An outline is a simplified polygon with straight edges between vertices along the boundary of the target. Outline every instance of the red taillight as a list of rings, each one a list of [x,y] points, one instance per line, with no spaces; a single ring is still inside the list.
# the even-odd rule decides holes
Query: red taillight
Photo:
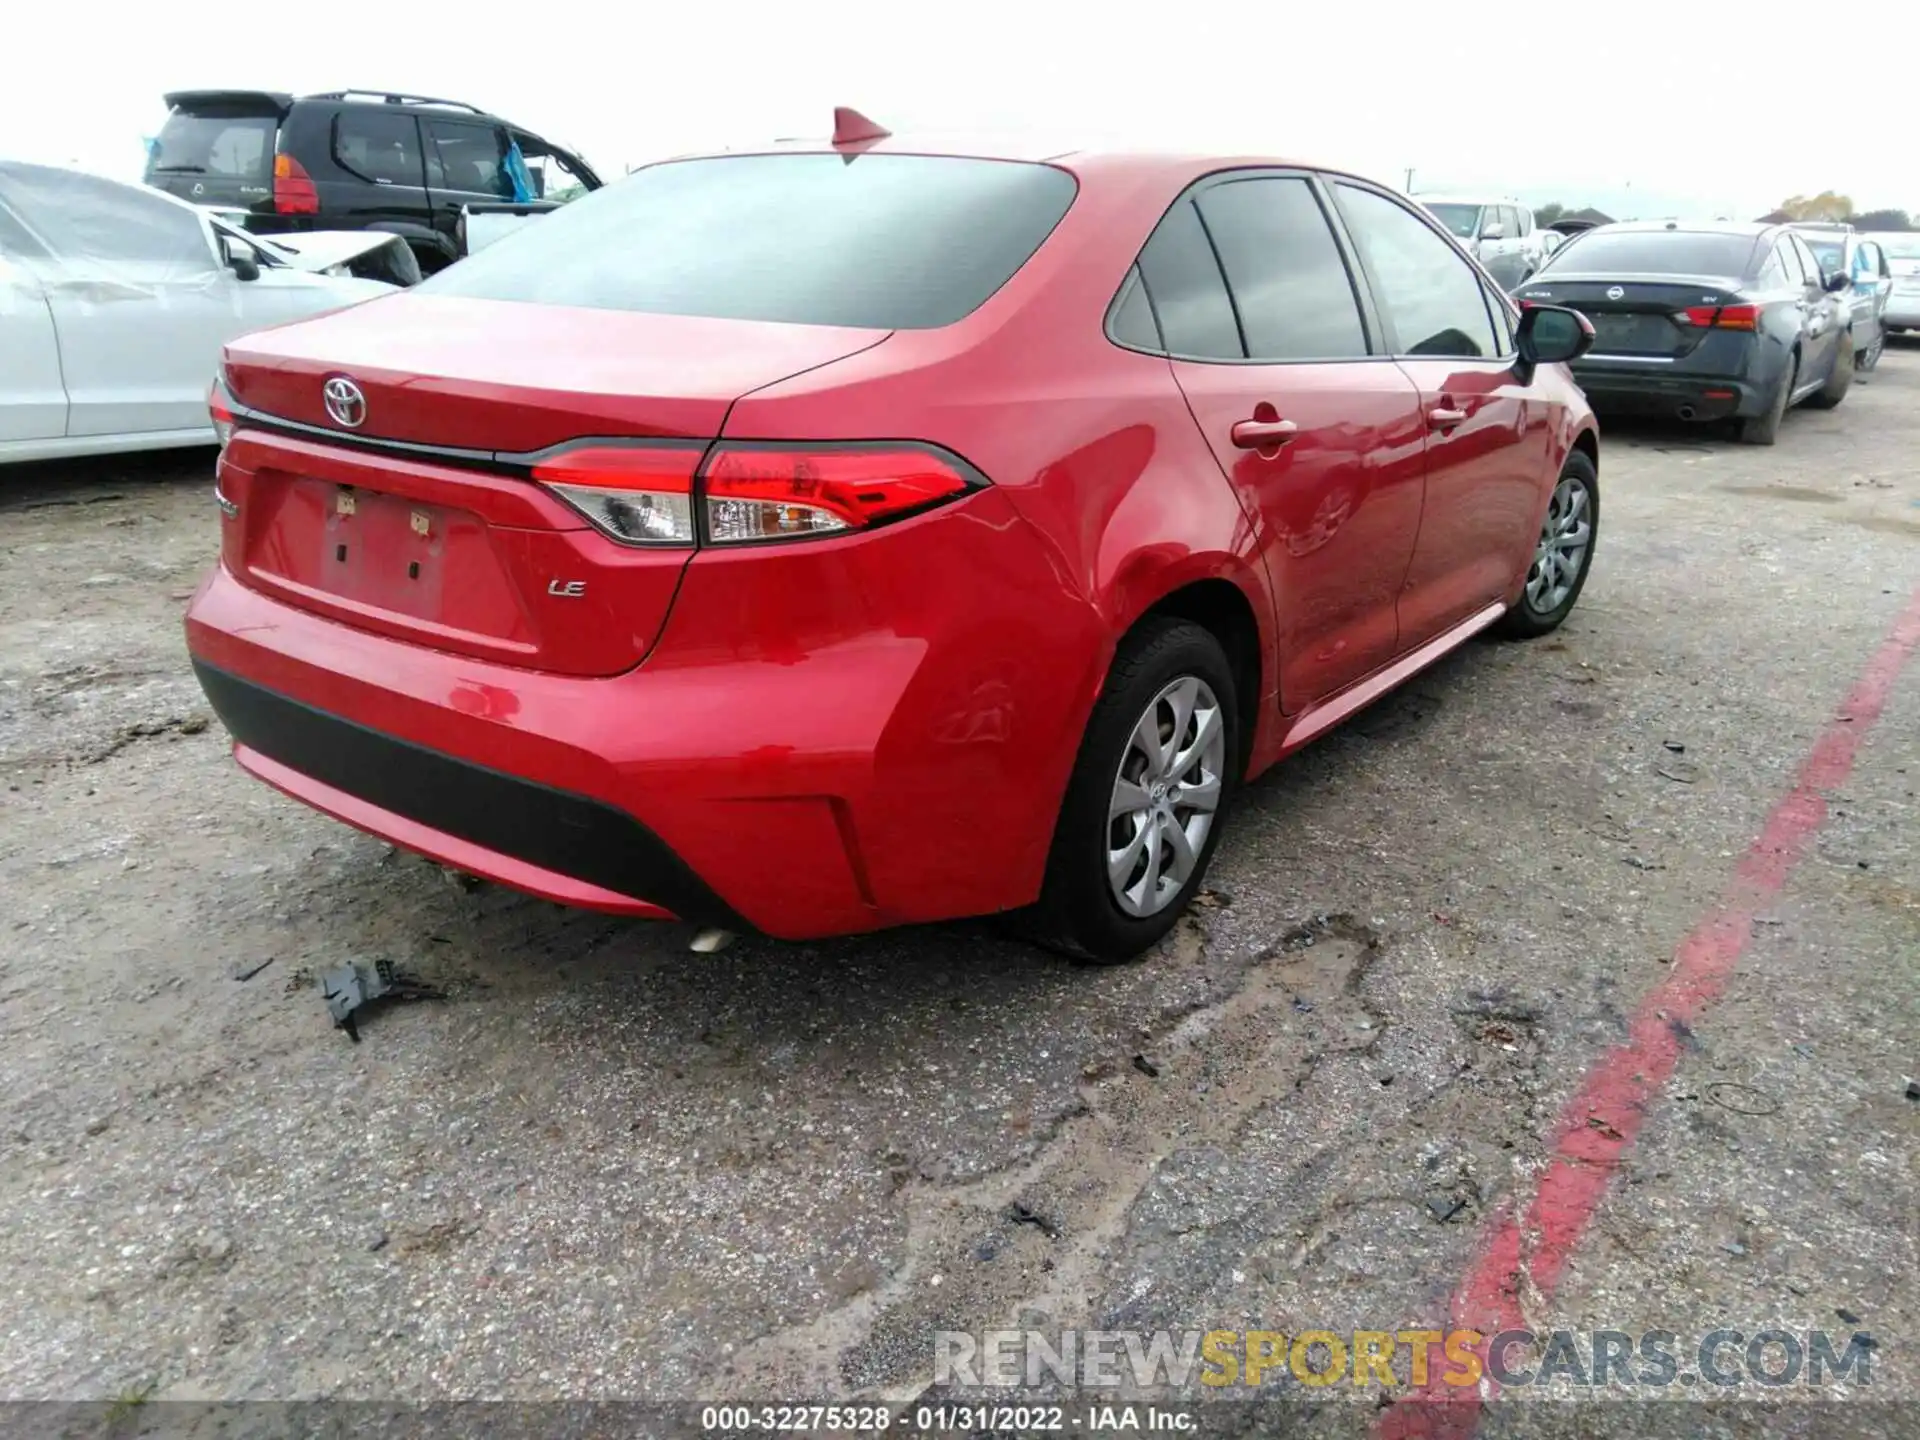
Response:
[[[216,476],[213,489],[217,506],[227,519],[236,519],[239,514],[238,504],[224,492],[220,478],[226,450],[236,428],[236,420],[230,396],[222,379],[217,376],[211,385],[208,400],[209,411],[219,444],[219,453],[216,459]]]
[[[553,490],[603,532],[624,543],[688,547],[694,543],[692,486],[704,448],[639,445],[626,446],[600,445],[568,450],[533,465],[532,476]]]
[[[591,444],[553,454],[532,466],[532,474],[606,534],[625,543],[688,546],[700,542],[718,545],[824,536],[860,530],[957,498],[984,483],[959,463],[913,445],[806,445],[721,443],[702,461],[703,451],[683,446]],[[704,519],[704,536],[696,536],[695,507]]]
[[[1738,304],[1723,306],[1697,306],[1686,309],[1679,317],[1684,324],[1705,328],[1722,328],[1751,331],[1757,329],[1760,315],[1759,306]]]
[[[316,186],[302,165],[288,154],[277,154],[274,159],[273,174],[273,201],[275,212],[286,215],[317,214],[319,210],[319,199]]]
[[[717,544],[793,538],[861,529],[963,494],[974,485],[954,467],[930,452],[910,447],[769,447],[732,445],[719,447],[705,469],[701,485],[709,541]]]
[[[211,384],[208,400],[209,410],[220,449],[224,451],[235,429],[235,418],[225,386],[217,377]]]

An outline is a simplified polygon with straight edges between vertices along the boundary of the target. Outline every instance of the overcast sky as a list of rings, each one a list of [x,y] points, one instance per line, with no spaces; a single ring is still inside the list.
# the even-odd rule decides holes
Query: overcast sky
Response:
[[[1755,6],[1618,0],[1614,4],[1347,2],[1310,7],[1193,1],[1072,7],[993,0],[953,5],[845,0],[621,6],[610,0],[543,0],[539,4],[150,6],[105,0],[98,4],[17,5],[7,23],[9,63],[0,90],[0,153],[137,178],[167,89],[222,86],[309,91],[351,85],[386,86],[468,100],[580,151],[605,177],[662,155],[828,131],[833,104],[853,104],[894,130],[984,128],[1271,154],[1345,166],[1418,191],[1472,187],[1641,215],[1757,215],[1790,194],[1838,188],[1864,207],[1920,208],[1910,117],[1891,86],[1806,34],[1826,11],[1780,5],[1781,31],[1762,43]]]

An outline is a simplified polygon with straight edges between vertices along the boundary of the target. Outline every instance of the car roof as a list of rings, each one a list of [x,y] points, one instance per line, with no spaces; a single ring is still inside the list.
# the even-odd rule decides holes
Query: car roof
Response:
[[[1452,204],[1485,206],[1490,205],[1509,205],[1526,209],[1519,200],[1510,196],[1477,195],[1469,194],[1439,194],[1423,193],[1409,197],[1422,205],[1439,204]]]
[[[852,159],[865,154],[911,155],[1050,164],[1084,178],[1163,181],[1181,186],[1213,172],[1240,169],[1307,170],[1380,184],[1384,183],[1343,167],[1274,154],[1241,154],[1089,141],[1086,136],[1017,132],[915,132],[835,145],[830,135],[785,138],[769,142],[668,156],[652,163],[779,154],[835,154]]]
[[[1612,232],[1708,234],[1754,237],[1779,229],[1788,227],[1757,222],[1673,220],[1622,221],[1594,227],[1593,233],[1601,231]]]

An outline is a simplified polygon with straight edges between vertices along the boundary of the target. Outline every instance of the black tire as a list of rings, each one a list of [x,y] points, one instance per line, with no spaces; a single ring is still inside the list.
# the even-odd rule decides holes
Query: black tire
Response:
[[[1168,617],[1148,617],[1123,639],[1100,697],[1089,718],[1059,816],[1040,901],[1016,919],[1032,940],[1087,963],[1116,964],[1136,958],[1172,930],[1203,881],[1244,765],[1236,680],[1224,649],[1212,633],[1197,624]],[[1131,734],[1165,687],[1186,676],[1197,677],[1214,691],[1224,728],[1224,755],[1218,804],[1209,830],[1185,884],[1165,906],[1152,916],[1136,917],[1123,912],[1109,885],[1106,862],[1112,825],[1109,810]]]
[[[1556,482],[1556,491],[1570,480],[1585,486],[1589,534],[1570,588],[1562,599],[1547,610],[1538,609],[1525,587],[1499,623],[1499,633],[1509,638],[1530,639],[1545,635],[1559,628],[1576,603],[1589,575],[1600,532],[1600,494],[1595,463],[1584,451],[1574,450],[1569,455]],[[1543,527],[1543,538],[1555,520],[1554,506],[1550,505]],[[1529,567],[1528,584],[1534,578],[1534,567]]]
[[[1842,338],[1834,358],[1832,370],[1825,384],[1804,403],[1811,409],[1829,410],[1838,406],[1844,399],[1851,386],[1855,373],[1853,340],[1850,333]]]
[[[1776,443],[1780,426],[1788,407],[1797,378],[1798,358],[1796,354],[1788,371],[1766,412],[1759,416],[1742,418],[1737,423],[1737,436],[1741,443],[1768,446]]]

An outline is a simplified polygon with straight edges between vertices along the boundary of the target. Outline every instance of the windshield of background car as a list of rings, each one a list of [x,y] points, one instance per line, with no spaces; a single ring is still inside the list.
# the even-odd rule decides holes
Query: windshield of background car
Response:
[[[1468,239],[1478,238],[1479,230],[1478,222],[1482,207],[1476,205],[1437,203],[1424,207],[1457,237]]]
[[[162,127],[147,167],[147,175],[180,174],[265,183],[269,177],[277,127],[273,117],[257,115],[201,115],[175,110]]]
[[[1876,242],[1880,244],[1887,259],[1909,261],[1920,260],[1920,234],[1909,235],[1890,234],[1874,236]]]
[[[1666,274],[1740,278],[1745,274],[1756,244],[1755,235],[1678,231],[1589,231],[1556,250],[1541,273],[1550,270],[1568,273]]]
[[[708,158],[657,164],[570,203],[424,282],[420,291],[477,298],[694,316],[885,329],[934,328],[956,322],[982,304],[1030,258],[1072,204],[1077,182],[1063,170],[1039,164],[954,157],[809,153]]]

